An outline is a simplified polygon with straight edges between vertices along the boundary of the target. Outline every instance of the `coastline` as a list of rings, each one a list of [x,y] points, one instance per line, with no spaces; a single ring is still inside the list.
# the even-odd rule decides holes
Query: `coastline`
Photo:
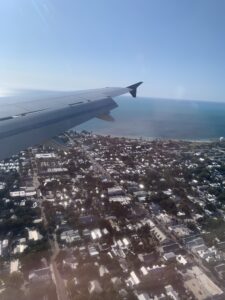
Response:
[[[119,108],[111,113],[116,122],[109,122],[106,124],[101,120],[97,119],[93,119],[75,128],[78,130],[84,130],[105,136],[109,135],[113,137],[124,137],[137,140],[141,139],[148,141],[158,140],[167,141],[165,140],[201,143],[211,143],[219,142],[221,137],[225,137],[225,103],[221,104],[203,101],[196,102],[190,101],[180,101],[173,99],[169,100],[149,98],[139,98],[139,101],[132,102],[129,98],[118,99]]]
[[[103,136],[106,137],[108,136],[114,138],[123,138],[132,140],[149,141],[156,141],[154,140],[167,141],[183,142],[200,143],[208,143],[219,142],[219,138],[205,139],[182,139],[168,138],[156,137],[138,136],[127,135],[111,134],[102,133],[91,131],[92,134],[99,136]],[[79,132],[82,132],[82,130],[79,130]],[[90,131],[87,130],[87,132],[90,132]]]

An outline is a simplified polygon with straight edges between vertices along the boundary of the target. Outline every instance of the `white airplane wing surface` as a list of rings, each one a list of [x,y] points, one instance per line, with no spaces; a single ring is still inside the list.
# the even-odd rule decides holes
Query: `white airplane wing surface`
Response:
[[[0,159],[6,158],[30,146],[42,143],[53,137],[58,135],[84,122],[96,117],[99,117],[105,120],[110,119],[110,111],[118,106],[112,98],[129,92],[135,98],[137,87],[143,82],[139,82],[130,86],[123,88],[117,88],[117,87],[78,91],[74,92],[57,92],[35,91],[20,91],[6,97],[0,97]]]

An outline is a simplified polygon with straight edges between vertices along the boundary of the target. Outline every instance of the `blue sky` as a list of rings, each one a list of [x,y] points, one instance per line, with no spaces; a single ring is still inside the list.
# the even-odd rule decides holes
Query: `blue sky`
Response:
[[[0,9],[0,83],[3,92],[7,87],[21,87],[51,89],[80,89],[110,86],[125,86],[142,79],[145,83],[140,90],[141,95],[172,98],[199,99],[218,101],[225,101],[225,1],[219,0],[108,0],[1,0]]]

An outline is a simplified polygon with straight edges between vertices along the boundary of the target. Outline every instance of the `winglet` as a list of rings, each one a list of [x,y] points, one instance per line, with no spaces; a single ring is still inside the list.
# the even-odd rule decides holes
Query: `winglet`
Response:
[[[130,89],[130,94],[134,97],[136,97],[137,92],[137,88],[144,82],[139,82],[137,83],[129,86],[126,88]]]

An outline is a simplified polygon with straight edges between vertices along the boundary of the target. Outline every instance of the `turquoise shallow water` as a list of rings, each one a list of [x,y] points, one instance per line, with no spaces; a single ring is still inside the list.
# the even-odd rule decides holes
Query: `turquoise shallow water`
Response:
[[[139,98],[135,99],[127,97],[121,97],[116,100],[119,106],[111,113],[115,120],[115,122],[106,122],[98,119],[94,119],[79,126],[74,129],[83,130],[83,129],[100,134],[105,134],[121,136],[156,138],[175,139],[185,139],[198,140],[217,139],[222,136],[225,136],[225,103],[206,102],[202,101],[182,100],[157,99],[153,98]]]

